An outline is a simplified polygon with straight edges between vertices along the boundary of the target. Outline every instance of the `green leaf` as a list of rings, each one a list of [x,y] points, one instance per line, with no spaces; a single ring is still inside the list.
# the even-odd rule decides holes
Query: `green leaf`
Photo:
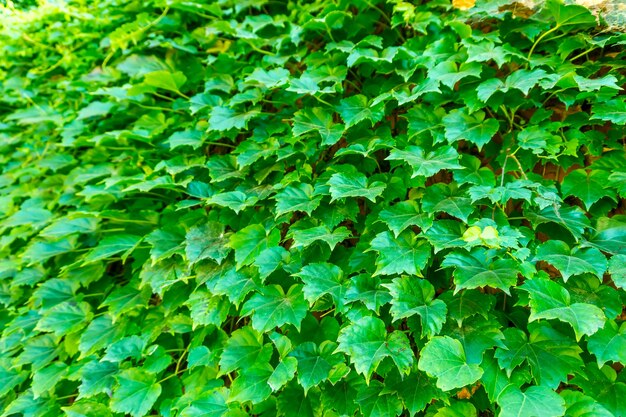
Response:
[[[57,383],[66,376],[68,369],[67,364],[56,362],[40,370],[33,375],[32,387],[33,395],[35,399],[49,392],[51,392]]]
[[[237,129],[246,129],[249,121],[261,112],[257,109],[252,109],[246,112],[240,113],[228,107],[216,107],[211,110],[211,115],[209,119],[209,131],[226,131],[234,128]]]
[[[280,216],[283,214],[298,211],[306,212],[310,216],[319,205],[323,196],[318,195],[314,195],[314,188],[309,184],[301,183],[297,185],[290,185],[276,194],[276,217]]]
[[[331,251],[335,249],[336,245],[342,242],[351,236],[351,232],[346,227],[342,226],[337,228],[332,231],[326,226],[319,226],[302,230],[295,230],[292,232],[293,244],[293,248],[303,247],[307,247],[317,241],[323,241],[328,245]]]
[[[274,370],[272,374],[268,380],[268,383],[272,389],[272,390],[276,391],[281,388],[291,380],[292,380],[297,370],[298,362],[296,358],[292,357],[288,357],[281,360]]]
[[[403,150],[393,149],[387,159],[390,160],[400,160],[409,164],[413,169],[412,177],[422,176],[429,177],[436,174],[443,169],[465,169],[458,163],[459,156],[456,150],[449,146],[442,146],[437,148],[433,151],[426,152],[423,148],[416,146],[410,146]]]
[[[229,393],[226,388],[219,388],[208,392],[204,392],[198,396],[196,396],[192,402],[181,411],[180,417],[208,417],[210,416],[221,417],[228,414],[229,406],[226,401],[227,401]]]
[[[372,103],[368,98],[363,95],[356,95],[341,100],[337,110],[344,121],[347,129],[364,120],[369,120],[372,126],[383,118],[385,114],[384,107],[384,103]]]
[[[96,231],[98,223],[98,219],[94,217],[78,217],[76,218],[61,218],[49,225],[40,232],[40,236],[51,239],[57,239],[74,234],[88,234]]]
[[[605,217],[598,220],[594,234],[589,241],[584,244],[592,246],[602,251],[614,254],[626,254],[626,217],[619,215],[608,218]]]
[[[254,196],[249,196],[240,191],[234,191],[230,192],[224,192],[216,194],[206,200],[206,204],[210,205],[214,204],[223,207],[227,207],[233,210],[237,214],[246,208],[252,206],[258,202],[258,198]]]
[[[426,345],[421,352],[418,364],[419,369],[436,378],[437,378],[437,387],[444,391],[449,391],[456,388],[460,388],[474,383],[482,376],[483,372],[481,368],[476,364],[468,364],[462,344],[457,340],[447,336],[434,336]]]
[[[81,353],[81,357],[85,357],[101,349],[103,349],[122,336],[123,332],[119,327],[114,325],[112,318],[108,315],[102,315],[93,320],[81,335],[78,348]]]
[[[446,319],[447,307],[443,301],[435,299],[435,290],[431,283],[424,279],[410,277],[395,278],[390,284],[383,284],[384,287],[388,288],[392,297],[390,312],[395,320],[399,320],[410,317],[416,314],[420,316],[422,323],[422,336],[431,337],[439,333]]]
[[[557,0],[550,0],[546,3],[546,7],[549,11],[554,19],[558,27],[574,25],[596,25],[596,18],[591,13],[589,9],[583,6],[574,4],[564,4]]]
[[[448,406],[445,406],[437,410],[437,412],[433,417],[466,417],[477,416],[477,411],[474,405],[470,403],[466,402],[455,402]]]
[[[272,391],[268,381],[272,374],[273,370],[271,366],[267,364],[257,364],[250,368],[246,368],[233,382],[231,386],[231,390],[228,402],[238,402],[243,403],[248,401],[254,404],[260,403],[269,397]]]
[[[609,190],[604,188],[608,181],[609,173],[605,171],[593,170],[588,172],[581,169],[570,172],[561,184],[561,189],[564,197],[569,196],[574,196],[580,199],[584,204],[588,211],[592,205],[601,199],[605,197],[615,198],[613,193]]]
[[[585,395],[580,392],[569,390],[560,392],[561,397],[565,400],[567,407],[566,415],[573,417],[583,417],[587,416],[602,417],[614,417],[614,414],[612,413],[597,401],[593,398]]]
[[[318,347],[314,342],[305,342],[297,347],[290,355],[296,358],[298,362],[297,372],[298,376],[298,381],[303,388],[306,395],[310,388],[317,386],[328,378],[333,367],[344,362],[340,354],[332,354],[337,345],[333,342],[325,342]]]
[[[326,112],[323,108],[315,107],[301,110],[295,113],[292,128],[293,135],[297,137],[310,132],[317,132],[321,135],[323,145],[332,146],[340,139],[344,131],[344,126],[334,123],[331,112]]]
[[[571,303],[569,292],[558,283],[545,279],[528,280],[519,288],[529,293],[531,313],[528,321],[533,321],[541,319],[556,319],[570,324],[576,334],[576,339],[579,340],[584,335],[591,335],[604,326],[606,319],[605,315],[601,309],[593,305],[585,303]]]
[[[475,248],[470,252],[463,252],[459,251],[448,254],[443,261],[441,265],[444,267],[455,267],[454,274],[455,294],[463,289],[467,289],[478,288],[487,286],[500,289],[510,295],[510,287],[516,285],[519,267],[518,263],[511,259],[500,259],[494,260],[494,253],[483,248]]]
[[[480,315],[487,319],[494,303],[494,298],[477,290],[463,290],[465,291],[455,293],[448,291],[440,295],[439,299],[445,302],[448,308],[448,316],[452,319],[456,320],[458,326],[460,327],[465,319],[476,315]]]
[[[129,414],[133,417],[141,417],[148,414],[156,400],[161,395],[162,389],[161,385],[157,383],[154,375],[137,368],[131,368],[123,371],[116,377],[119,386],[115,389],[111,398],[110,407],[112,411],[116,412]]]
[[[126,286],[117,288],[109,294],[100,307],[109,307],[109,311],[115,322],[121,316],[127,312],[135,309],[147,307],[151,295],[149,290],[147,288],[141,289],[134,288],[131,284]]]
[[[571,276],[586,273],[592,273],[601,279],[607,268],[607,262],[605,256],[598,250],[594,248],[570,250],[567,244],[561,241],[555,240],[551,240],[544,243],[537,248],[536,254],[534,260],[538,260],[548,262],[558,269],[566,283]]]
[[[426,213],[421,213],[418,205],[415,201],[409,200],[398,203],[383,210],[379,214],[380,221],[385,222],[396,238],[399,236],[402,231],[411,226],[417,226],[424,230],[428,229],[433,223],[432,218]]]
[[[501,368],[510,376],[513,370],[525,361],[530,365],[533,379],[539,385],[555,389],[560,383],[568,380],[568,374],[574,373],[584,365],[580,355],[582,351],[572,338],[563,335],[552,328],[546,323],[531,323],[528,327],[530,333],[529,337],[519,329],[511,328],[504,330],[506,349],[496,349],[495,355]]]
[[[450,61],[445,61],[435,66],[435,67],[428,71],[428,77],[441,83],[451,89],[454,88],[455,84],[466,77],[471,77],[476,78],[480,76],[483,66],[476,62],[463,63],[457,66],[457,63]]]
[[[263,332],[279,327],[285,324],[292,324],[298,329],[308,310],[308,306],[304,298],[301,285],[295,285],[291,286],[286,294],[285,294],[281,286],[275,285],[264,287],[260,292],[253,295],[243,306],[241,312],[242,316],[252,315],[252,326],[255,330]]]
[[[234,331],[227,340],[219,362],[220,368],[220,373],[224,375],[237,370],[243,367],[245,368],[253,366],[256,363],[265,363],[269,361],[273,351],[271,344],[263,344],[263,334],[258,332],[248,325]]]
[[[409,342],[404,333],[397,331],[388,334],[383,321],[375,317],[367,316],[354,322],[341,330],[338,339],[339,344],[337,351],[346,353],[350,356],[350,360],[357,372],[364,375],[368,382],[372,375],[385,357],[390,357],[396,365],[401,373],[408,373],[413,362],[414,358]]]
[[[168,142],[172,150],[182,146],[189,146],[194,149],[197,149],[201,147],[203,143],[203,135],[201,131],[195,130],[186,130],[173,133],[168,139]]]
[[[462,109],[455,109],[442,119],[445,127],[445,136],[449,143],[453,143],[460,140],[467,140],[477,146],[479,150],[490,141],[493,136],[499,131],[499,124],[496,119],[490,118],[485,119],[485,112],[477,112],[473,114],[469,114],[467,108]]]
[[[518,69],[510,75],[507,78],[505,82],[505,89],[516,89],[520,91],[527,96],[531,88],[532,88],[542,81],[551,78],[544,70],[540,69],[530,70],[522,69]]]
[[[280,240],[280,233],[278,229],[274,229],[269,232],[261,225],[257,224],[252,224],[231,235],[229,240],[231,248],[235,249],[235,258],[238,268],[245,265],[250,265],[259,254],[270,247],[277,246]]]
[[[365,417],[386,417],[397,416],[401,414],[403,409],[401,401],[395,393],[384,393],[384,385],[378,381],[373,381],[367,386],[363,386],[361,390],[359,390],[356,400],[360,407]]]
[[[204,259],[211,259],[220,264],[228,255],[231,249],[227,246],[229,241],[229,234],[224,232],[224,226],[217,222],[208,222],[205,224],[195,226],[188,230],[185,239],[185,252],[188,260],[192,265]]]
[[[377,312],[381,306],[387,303],[391,300],[391,296],[387,290],[380,286],[380,278],[379,278],[370,274],[360,274],[350,279],[345,298],[347,304],[356,301],[360,301],[370,310]]]
[[[590,226],[589,220],[583,211],[576,207],[558,207],[555,205],[550,205],[539,211],[532,211],[530,210],[523,212],[527,218],[535,228],[541,224],[551,222],[556,223],[562,226],[572,234],[576,238],[581,238],[586,228]]]
[[[588,338],[587,346],[590,353],[592,353],[596,356],[599,368],[607,361],[612,361],[620,363],[626,363],[626,324],[623,323],[619,328],[614,322],[608,321],[604,327]]]
[[[360,173],[337,173],[332,175],[328,182],[330,189],[330,193],[333,201],[339,198],[354,197],[364,197],[375,203],[377,197],[380,196],[387,186],[379,181],[375,181],[367,185],[367,179],[365,175],[359,172]]]
[[[145,74],[144,84],[161,89],[178,93],[180,92],[180,88],[184,85],[188,78],[180,71],[171,72],[166,70],[158,70],[160,71],[155,71]]]
[[[389,275],[406,273],[412,275],[416,275],[421,276],[421,272],[426,266],[431,254],[431,247],[427,240],[421,238],[410,231],[406,231],[396,238],[389,232],[383,232],[377,235],[371,242],[371,250],[377,251],[378,255],[376,262],[377,269],[374,275]]]
[[[466,194],[462,192],[455,187],[446,184],[438,183],[430,186],[426,188],[424,196],[422,199],[422,207],[425,212],[432,213],[443,212],[460,219],[467,223],[469,215],[476,209],[472,205],[471,199],[466,197]]]
[[[612,256],[609,262],[608,267],[609,273],[611,276],[611,278],[617,287],[624,289],[626,289],[626,255],[619,254]]]
[[[112,257],[121,253],[120,258],[124,261],[132,253],[142,240],[140,236],[125,234],[121,234],[117,235],[112,235],[104,237],[95,248],[88,252],[84,259],[84,264],[87,264]]]
[[[85,302],[75,303],[77,302],[64,302],[53,307],[46,311],[42,317],[38,322],[36,327],[39,331],[48,332],[52,332],[58,337],[71,334],[80,330],[90,321],[93,316],[90,305]]]
[[[338,266],[327,263],[313,263],[302,268],[301,271],[293,275],[300,278],[304,284],[303,291],[304,296],[311,306],[324,295],[330,294],[339,312],[343,310],[343,305],[346,288],[343,284],[343,272]]]
[[[565,402],[560,396],[550,389],[545,387],[532,386],[523,391],[516,387],[508,387],[498,398],[498,404],[502,408],[497,417],[534,417],[538,416],[553,417],[559,417],[565,414]]]
[[[592,107],[592,119],[607,121],[620,125],[626,125],[626,101],[617,99],[595,103]]]

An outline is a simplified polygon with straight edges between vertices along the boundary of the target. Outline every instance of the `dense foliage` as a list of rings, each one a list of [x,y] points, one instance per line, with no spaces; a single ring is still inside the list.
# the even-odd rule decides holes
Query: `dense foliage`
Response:
[[[2,416],[73,417],[140,416],[397,416],[626,416],[626,325],[623,310],[626,299],[626,191],[624,35],[605,31],[585,8],[550,0],[537,12],[500,0],[483,0],[465,11],[448,1],[317,0],[313,1],[221,0],[207,4],[199,0],[60,0],[24,10],[0,9],[0,330],[0,412]]]

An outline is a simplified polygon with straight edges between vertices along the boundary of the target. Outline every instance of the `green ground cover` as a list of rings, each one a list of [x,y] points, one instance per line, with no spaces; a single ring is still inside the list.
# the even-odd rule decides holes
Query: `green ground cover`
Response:
[[[550,0],[536,11],[502,0],[480,0],[466,11],[448,1],[105,0],[96,2],[56,0],[34,6],[16,2],[0,7],[0,413],[2,417],[208,416],[377,416],[626,417],[626,314],[626,167],[625,34],[608,31],[586,8]]]

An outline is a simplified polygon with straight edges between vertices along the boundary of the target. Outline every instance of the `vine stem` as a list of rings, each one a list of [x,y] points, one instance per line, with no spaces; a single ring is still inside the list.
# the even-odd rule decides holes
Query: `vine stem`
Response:
[[[527,57],[527,60],[530,61],[530,59],[534,51],[537,46],[545,37],[554,32],[560,28],[559,24],[556,25],[551,29],[545,32],[540,36],[537,39],[533,44],[531,48]]]

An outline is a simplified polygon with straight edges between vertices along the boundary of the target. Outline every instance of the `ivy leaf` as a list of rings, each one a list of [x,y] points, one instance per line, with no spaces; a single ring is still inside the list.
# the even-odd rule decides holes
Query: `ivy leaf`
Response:
[[[435,290],[431,283],[424,279],[404,276],[406,277],[396,278],[389,284],[383,284],[384,287],[388,288],[392,297],[390,312],[395,320],[399,320],[410,317],[416,314],[420,316],[422,323],[422,336],[431,337],[439,333],[446,319],[447,307],[445,303],[438,299],[434,299],[435,295]]]
[[[84,264],[88,264],[112,257],[121,253],[120,256],[123,262],[134,250],[142,240],[140,236],[125,234],[105,236],[94,249],[93,249],[84,257]]]
[[[90,321],[93,316],[90,305],[85,302],[75,303],[77,302],[64,302],[53,307],[46,311],[37,324],[36,329],[45,332],[52,332],[58,337],[71,334],[80,330]]]
[[[542,81],[551,78],[544,70],[540,69],[530,70],[522,69],[518,69],[507,77],[505,84],[505,89],[517,89],[527,96],[531,88],[532,88]]]
[[[428,71],[428,77],[441,83],[451,89],[454,87],[457,82],[467,77],[479,77],[483,68],[479,63],[475,62],[462,63],[458,66],[456,62],[448,61],[444,61]]]
[[[265,250],[273,246],[277,246],[280,241],[280,233],[278,229],[272,229],[269,233],[262,225],[256,224],[252,224],[240,230],[229,237],[230,247],[235,250],[235,258],[238,268],[245,265],[249,265],[254,262],[255,258]]]
[[[437,387],[444,391],[449,391],[456,388],[461,388],[475,382],[482,376],[483,372],[481,368],[476,364],[468,364],[462,344],[457,340],[447,336],[434,336],[424,347],[421,352],[418,364],[418,368],[432,376],[437,378]]]
[[[449,143],[453,143],[459,140],[467,140],[477,146],[479,150],[492,139],[499,129],[499,124],[497,120],[492,118],[485,119],[485,112],[477,112],[473,114],[469,114],[467,108],[455,109],[442,119],[445,127],[445,136]]]
[[[381,195],[387,185],[379,181],[374,181],[368,187],[366,176],[359,172],[357,173],[337,173],[332,175],[328,182],[330,189],[330,193],[333,201],[339,198],[354,197],[364,197],[375,203],[376,198]]]
[[[283,214],[298,211],[306,212],[309,216],[319,205],[323,196],[318,195],[314,195],[314,188],[309,184],[301,183],[297,185],[289,185],[283,190],[277,193],[276,198],[276,217],[280,216]]]
[[[607,121],[620,125],[626,125],[626,101],[618,99],[610,100],[604,102],[596,102],[592,107],[592,119]]]
[[[228,402],[238,402],[242,403],[250,401],[254,404],[260,403],[265,400],[270,396],[272,391],[268,381],[273,372],[273,368],[268,364],[255,364],[253,367],[244,369],[235,379],[232,384]]]
[[[390,357],[396,365],[401,373],[408,373],[414,358],[409,342],[404,333],[397,331],[388,334],[383,321],[375,317],[367,316],[354,322],[341,330],[338,339],[339,344],[337,351],[346,353],[350,356],[350,360],[357,372],[364,375],[368,382],[371,376],[385,357]]]
[[[494,261],[494,253],[481,248],[475,248],[470,252],[454,252],[447,255],[441,265],[444,267],[455,267],[455,273],[454,271],[455,294],[464,289],[477,288],[487,286],[500,289],[510,295],[510,287],[516,285],[519,267],[517,262],[511,259],[498,259]]]
[[[594,248],[584,249],[577,249],[571,250],[565,242],[556,240],[552,240],[544,243],[537,248],[536,254],[534,259],[544,261],[550,263],[560,271],[565,283],[571,276],[586,273],[592,273],[601,279],[607,268],[607,262],[605,256],[598,250]]]
[[[425,409],[433,400],[445,398],[445,394],[435,386],[434,380],[428,377],[425,373],[418,371],[414,368],[411,373],[403,378],[397,373],[393,373],[385,377],[385,385],[388,390],[397,392],[405,407],[413,415]]]
[[[391,300],[391,296],[387,290],[380,286],[380,278],[379,278],[370,274],[360,274],[350,279],[348,288],[345,297],[346,303],[360,301],[370,310],[377,312],[381,306],[387,303]]]
[[[257,109],[252,109],[246,112],[240,113],[230,108],[218,106],[213,108],[209,120],[209,131],[226,131],[234,128],[237,129],[246,129],[249,121],[261,112]]]
[[[33,376],[32,386],[33,396],[35,399],[51,391],[56,386],[58,382],[66,376],[68,371],[68,366],[64,363],[56,362],[42,369],[38,370]]]
[[[501,368],[510,376],[513,370],[525,361],[530,365],[533,378],[537,384],[554,389],[562,382],[567,380],[567,375],[574,372],[583,366],[583,362],[580,356],[582,350],[572,339],[565,336],[553,329],[546,323],[530,323],[529,328],[530,334],[529,338],[520,329],[510,328],[504,330],[506,349],[496,349],[495,355]]]
[[[326,112],[323,108],[315,107],[301,110],[295,113],[292,128],[293,135],[297,137],[310,132],[317,132],[321,135],[323,145],[332,146],[340,139],[344,131],[344,126],[333,122],[332,113]]]
[[[402,231],[411,226],[417,226],[424,230],[428,229],[433,223],[432,218],[426,213],[421,213],[418,204],[414,201],[411,200],[398,203],[381,211],[379,214],[380,221],[385,222],[396,238],[399,236]]]
[[[243,306],[241,312],[242,316],[252,315],[252,326],[255,330],[263,332],[287,324],[292,324],[298,329],[308,310],[308,306],[304,299],[301,285],[295,285],[291,286],[286,294],[280,286],[276,285],[266,286],[259,292],[253,295]]]
[[[537,416],[554,417],[558,417],[564,415],[565,411],[565,401],[556,393],[550,389],[545,387],[532,386],[523,391],[516,387],[512,386],[504,391],[497,400],[501,410],[497,417],[533,417]]]
[[[192,265],[204,259],[211,259],[220,264],[228,255],[231,250],[228,246],[229,238],[229,234],[224,233],[224,226],[217,222],[206,222],[208,223],[192,227],[187,233],[185,239],[185,251],[187,259]]]
[[[331,251],[340,243],[351,236],[350,230],[343,226],[339,227],[332,231],[327,226],[319,226],[308,229],[300,230],[294,230],[291,235],[294,241],[293,247],[307,247],[317,241],[323,241],[328,245]]]
[[[314,263],[303,267],[301,271],[294,275],[300,278],[304,282],[303,292],[304,296],[311,306],[326,293],[331,295],[338,311],[343,311],[343,301],[346,291],[346,287],[342,284],[343,272],[338,266],[327,263]]]
[[[416,146],[410,146],[403,150],[393,149],[386,160],[400,160],[409,164],[413,169],[412,177],[422,176],[425,177],[430,177],[436,174],[443,169],[465,169],[458,163],[459,156],[456,150],[449,146],[442,146],[437,148],[433,151],[426,152],[423,148]]]
[[[609,190],[604,188],[608,181],[609,173],[605,171],[595,170],[588,172],[581,169],[570,172],[561,184],[561,189],[564,197],[572,195],[580,199],[584,204],[588,211],[592,205],[604,197],[609,197],[614,200],[614,194]]]
[[[554,18],[558,27],[561,27],[573,25],[589,25],[596,26],[596,18],[591,13],[589,9],[583,6],[574,4],[563,4],[559,1],[551,0],[546,3],[546,7]]]
[[[263,344],[263,334],[258,332],[248,325],[234,331],[227,340],[219,362],[221,375],[227,374],[243,367],[250,367],[257,363],[265,363],[269,361],[273,351],[271,344]]]
[[[297,374],[298,372],[298,381],[304,390],[305,396],[311,387],[317,386],[328,378],[332,368],[336,365],[343,362],[341,355],[332,353],[336,347],[335,342],[324,342],[318,347],[314,342],[305,342],[297,347],[290,355],[297,359],[298,363]]]
[[[595,233],[588,242],[585,242],[585,245],[596,247],[599,250],[613,254],[626,254],[626,217],[620,215],[609,218],[600,218],[597,223]]]
[[[557,207],[554,205],[550,205],[539,211],[528,210],[524,212],[525,215],[534,227],[544,223],[553,222],[562,226],[572,234],[576,239],[581,238],[586,228],[590,226],[589,220],[583,211],[576,207]]]
[[[369,120],[372,126],[383,118],[385,114],[384,109],[384,103],[372,103],[363,95],[358,94],[341,100],[337,110],[346,124],[346,129],[351,127],[364,120]]]
[[[272,390],[276,391],[292,380],[297,370],[298,362],[296,358],[292,357],[286,357],[281,360],[274,370],[272,374],[268,380],[268,383],[272,389]]]
[[[475,315],[480,315],[487,319],[494,303],[494,298],[477,290],[463,290],[465,291],[455,293],[448,291],[441,294],[439,298],[446,303],[448,311],[448,317],[455,320],[460,328],[464,320]]]
[[[424,196],[422,199],[422,206],[423,210],[429,213],[443,212],[467,222],[469,215],[476,209],[472,206],[470,198],[465,197],[466,194],[458,190],[455,186],[451,186],[447,184],[437,183],[426,188]]]
[[[371,249],[379,253],[376,262],[377,269],[374,275],[388,275],[404,273],[421,276],[421,272],[426,266],[431,254],[431,246],[427,241],[409,231],[405,231],[398,238],[394,238],[390,232],[383,232],[377,235],[371,242]]]
[[[626,289],[626,255],[619,254],[612,256],[609,262],[608,267],[611,278],[617,287],[624,289]]]
[[[604,327],[588,338],[588,350],[596,356],[599,368],[607,361],[612,361],[622,363],[626,363],[626,324],[622,324],[619,328],[614,322],[608,321]]]
[[[171,72],[166,70],[160,70],[145,74],[144,84],[154,87],[178,93],[180,92],[180,88],[184,85],[188,78],[180,71]]]
[[[361,390],[359,390],[356,400],[363,412],[363,415],[367,417],[380,417],[397,416],[401,414],[403,408],[400,400],[395,393],[384,392],[384,387],[382,383],[376,380],[371,382],[368,386],[363,386]]]
[[[115,389],[111,398],[110,406],[112,411],[116,412],[129,414],[133,417],[143,417],[148,413],[162,392],[161,384],[157,383],[154,375],[139,368],[131,368],[123,371],[116,378],[120,386]]]
[[[606,319],[605,315],[601,309],[593,305],[585,303],[571,303],[569,292],[558,283],[545,279],[528,280],[519,288],[529,293],[530,299],[531,314],[528,321],[538,320],[543,318],[550,319],[556,319],[570,324],[574,330],[577,341],[584,335],[591,335],[604,326]]]

